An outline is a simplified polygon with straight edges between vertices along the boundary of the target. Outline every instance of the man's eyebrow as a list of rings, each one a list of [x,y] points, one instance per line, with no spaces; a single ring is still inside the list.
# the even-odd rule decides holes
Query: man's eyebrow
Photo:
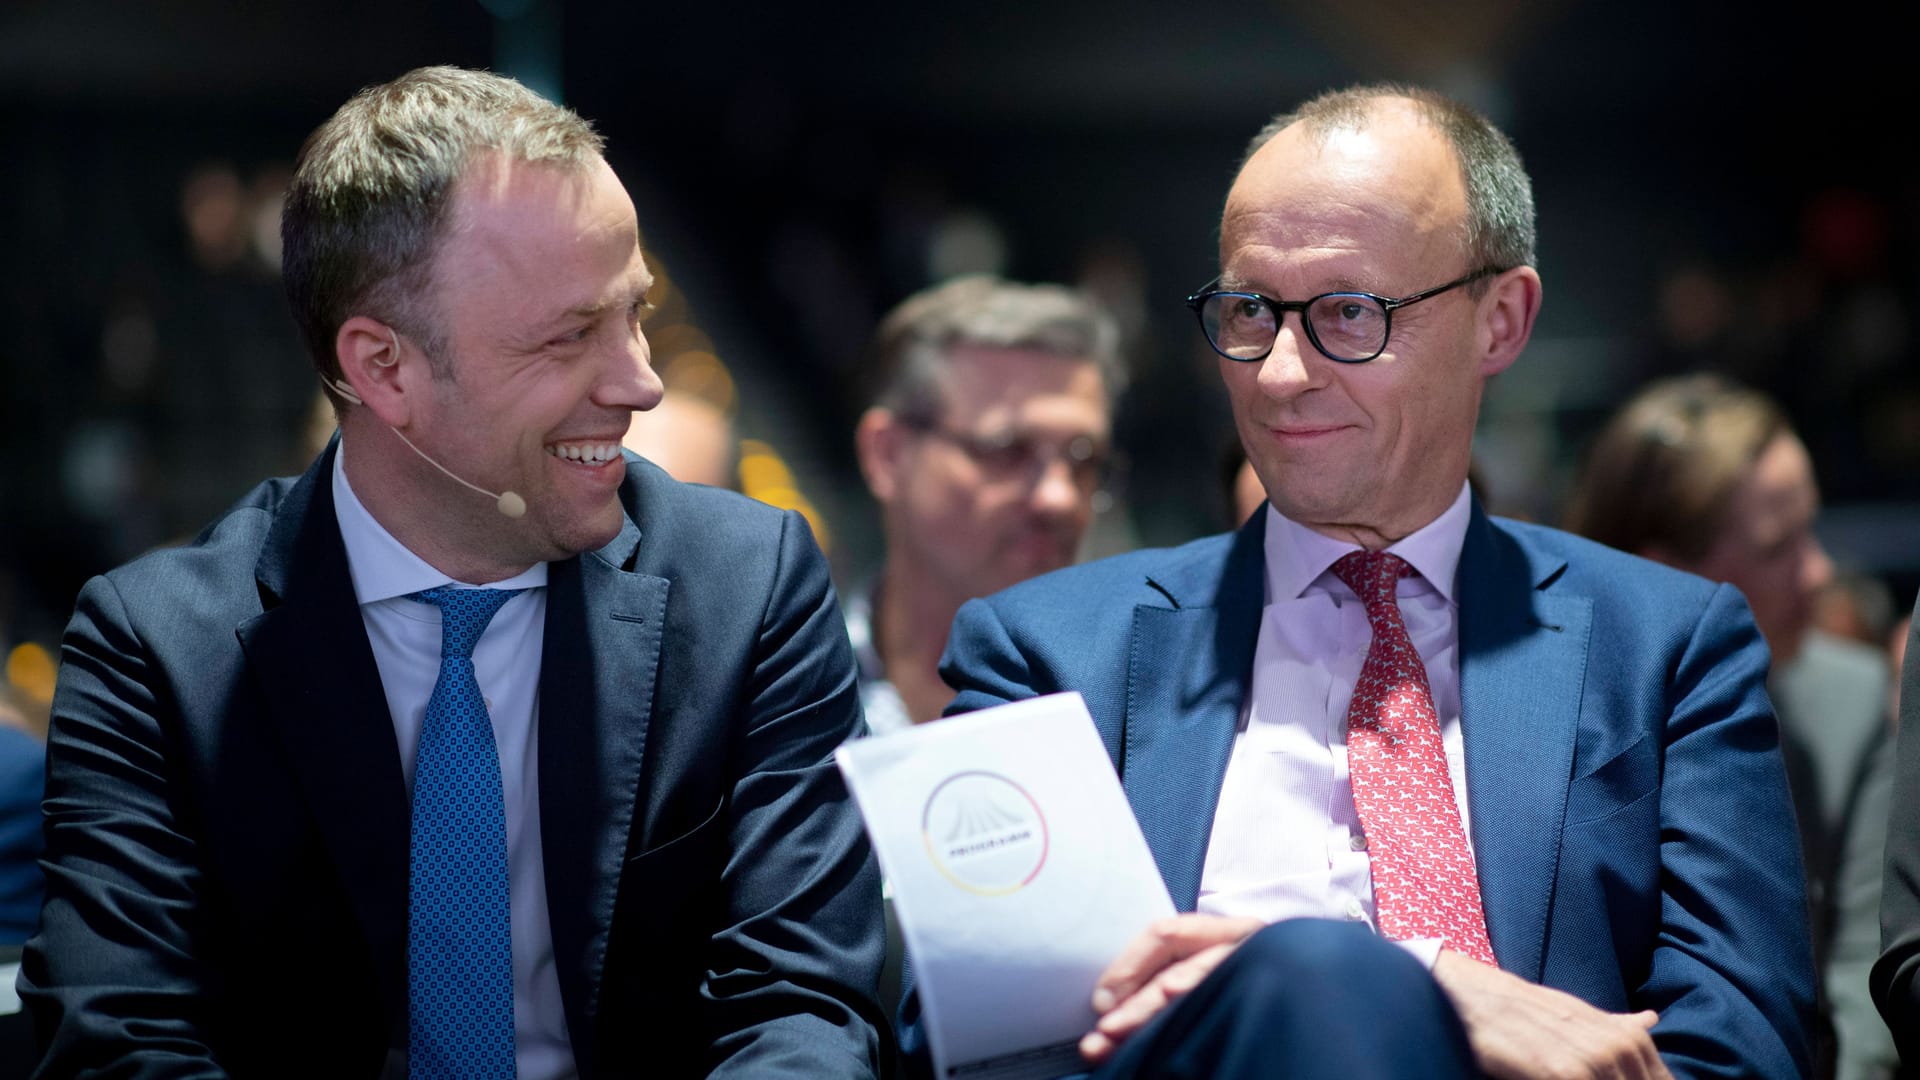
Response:
[[[566,310],[559,318],[563,320],[570,318],[595,318],[613,309],[623,309],[644,300],[654,285],[654,279],[650,275],[637,282],[638,287],[615,296],[589,303],[575,306]]]
[[[1223,291],[1256,293],[1270,298],[1290,301],[1303,300],[1330,293],[1364,293],[1382,295],[1365,283],[1353,278],[1341,277],[1324,282],[1311,293],[1298,296],[1284,296],[1269,292],[1246,281],[1233,276],[1223,275],[1217,287]]]

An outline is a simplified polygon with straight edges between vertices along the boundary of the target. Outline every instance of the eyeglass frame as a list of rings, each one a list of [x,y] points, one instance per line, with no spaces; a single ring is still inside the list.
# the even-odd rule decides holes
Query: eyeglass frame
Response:
[[[1400,298],[1391,298],[1364,291],[1335,291],[1319,294],[1302,301],[1283,301],[1252,291],[1218,289],[1219,277],[1186,298],[1185,303],[1194,314],[1210,347],[1220,356],[1237,362],[1252,363],[1263,361],[1272,354],[1273,344],[1256,356],[1234,356],[1221,349],[1207,329],[1204,307],[1213,297],[1226,296],[1252,299],[1266,305],[1275,317],[1275,344],[1287,312],[1298,312],[1302,327],[1309,341],[1321,355],[1334,362],[1344,364],[1363,364],[1377,358],[1384,352],[1391,339],[1393,312],[1487,277],[1506,272],[1507,268],[1487,266],[1445,284]],[[1371,301],[1381,308],[1385,324],[1380,345],[1372,354],[1359,358],[1345,358],[1334,355],[1323,346],[1308,314],[1308,308],[1321,301],[1338,297],[1353,297]]]
[[[1056,460],[1066,462],[1077,489],[1089,494],[1097,494],[1108,489],[1118,464],[1118,453],[1110,446],[1104,446],[1093,436],[1077,435],[1067,440],[1065,446],[1051,447],[1048,440],[1035,439],[1018,432],[1011,432],[1003,437],[984,436],[953,428],[929,416],[908,413],[898,416],[899,423],[910,431],[942,439],[959,450],[983,472],[1005,478],[1022,477],[1025,484],[1034,484]],[[1022,465],[998,466],[992,463],[991,454],[1024,447]],[[1070,445],[1083,440],[1089,445],[1089,457],[1075,459]],[[1090,466],[1092,470],[1090,487],[1079,482],[1080,466]]]

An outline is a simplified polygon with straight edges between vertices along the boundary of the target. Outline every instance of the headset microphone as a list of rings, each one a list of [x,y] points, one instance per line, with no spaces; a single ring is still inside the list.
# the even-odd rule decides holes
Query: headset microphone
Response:
[[[525,515],[528,506],[522,496],[513,491],[491,492],[456,475],[416,446],[396,428],[389,427],[392,433],[426,462],[454,481],[471,490],[495,500],[496,509],[507,518],[518,519]],[[361,406],[364,402],[345,379],[326,379],[322,382],[352,404]],[[397,360],[399,348],[395,334],[393,355]],[[390,366],[394,359],[380,366]]]
[[[422,451],[396,428],[389,428],[397,437],[425,461],[456,482],[480,494],[496,500],[496,509],[507,518],[516,519],[523,517],[527,508],[524,500],[517,492],[505,491],[497,494],[486,490],[456,475]]]

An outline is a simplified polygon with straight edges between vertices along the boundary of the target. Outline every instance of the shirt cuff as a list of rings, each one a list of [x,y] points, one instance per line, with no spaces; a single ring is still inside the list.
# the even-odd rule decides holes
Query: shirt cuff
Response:
[[[1431,971],[1444,944],[1444,940],[1435,938],[1394,939],[1392,943],[1402,948],[1422,963],[1427,970]]]

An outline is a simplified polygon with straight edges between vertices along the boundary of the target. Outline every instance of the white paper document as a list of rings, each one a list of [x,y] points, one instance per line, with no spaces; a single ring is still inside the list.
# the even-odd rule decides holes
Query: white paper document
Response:
[[[866,822],[905,938],[937,1078],[1032,1080],[1085,1071],[1076,1044],[1096,1020],[1089,1000],[1097,977],[1139,931],[1175,911],[1086,707],[1077,692],[1022,701],[847,744],[836,755]]]

